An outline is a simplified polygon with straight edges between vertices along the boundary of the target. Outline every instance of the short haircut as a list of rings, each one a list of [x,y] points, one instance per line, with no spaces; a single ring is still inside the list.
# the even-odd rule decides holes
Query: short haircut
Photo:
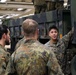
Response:
[[[49,32],[51,29],[55,29],[59,32],[58,28],[54,25],[53,25],[49,27]]]
[[[35,20],[31,19],[25,19],[27,20],[23,21],[22,28],[24,32],[24,35],[28,37],[33,36],[34,35],[37,28],[38,28],[38,24]]]
[[[0,39],[1,39],[3,34],[5,33],[6,35],[8,32],[8,26],[4,25],[0,25]]]

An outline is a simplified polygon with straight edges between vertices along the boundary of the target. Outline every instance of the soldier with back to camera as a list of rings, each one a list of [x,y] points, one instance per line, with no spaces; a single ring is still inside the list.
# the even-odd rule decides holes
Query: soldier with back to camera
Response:
[[[23,23],[22,26],[24,34],[24,36],[26,40],[22,45],[21,43],[21,46],[16,49],[18,50],[15,50],[15,51],[12,55],[10,59],[9,63],[6,70],[6,74],[4,75],[14,75],[12,74],[17,75],[64,75],[62,72],[57,60],[53,52],[51,50],[49,53],[49,49],[42,44],[38,41],[37,40],[39,31],[38,27],[38,23],[34,20],[30,19],[26,19]]]

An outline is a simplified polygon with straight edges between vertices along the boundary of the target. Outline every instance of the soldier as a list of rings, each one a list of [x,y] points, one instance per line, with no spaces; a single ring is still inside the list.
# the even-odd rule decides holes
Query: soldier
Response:
[[[6,67],[9,60],[9,57],[10,55],[5,48],[5,45],[9,45],[10,41],[10,32],[7,26],[3,25],[0,25],[0,75],[4,75],[5,73]]]
[[[15,50],[15,51],[12,55],[8,65],[7,67],[6,74],[4,75],[14,75],[12,74],[17,75],[64,75],[61,70],[56,58],[53,52],[51,51],[49,52],[48,48],[47,48],[42,44],[38,41],[37,40],[39,31],[38,28],[38,23],[35,21],[31,19],[27,19],[23,22],[22,26],[24,34],[24,36],[26,40],[23,45],[22,43],[21,46]]]
[[[68,52],[66,50],[68,46],[69,42],[70,41],[74,31],[72,30],[66,35],[61,38],[63,39],[58,39],[58,28],[54,25],[55,26],[51,26],[49,29],[49,35],[51,39],[50,41],[45,44],[45,46],[49,47],[52,51],[53,50],[56,55],[57,58],[62,69],[65,74],[65,75],[69,75],[70,74],[66,74],[66,70],[67,72],[66,67],[67,67],[66,63],[66,59],[65,56],[66,58],[65,52]],[[69,67],[69,69],[70,69],[70,68]]]
[[[45,0],[32,0],[33,3],[35,8],[35,14],[41,13],[46,11],[46,4]]]

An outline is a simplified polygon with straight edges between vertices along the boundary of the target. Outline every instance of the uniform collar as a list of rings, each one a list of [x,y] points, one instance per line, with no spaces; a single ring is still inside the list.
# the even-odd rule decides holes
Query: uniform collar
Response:
[[[33,42],[38,41],[33,39],[29,39],[24,42],[26,43],[35,43]]]
[[[53,47],[58,46],[60,45],[60,41],[58,39],[57,43],[50,43],[50,41],[45,44],[49,47]]]
[[[0,47],[4,50],[6,51],[6,50],[0,43]]]

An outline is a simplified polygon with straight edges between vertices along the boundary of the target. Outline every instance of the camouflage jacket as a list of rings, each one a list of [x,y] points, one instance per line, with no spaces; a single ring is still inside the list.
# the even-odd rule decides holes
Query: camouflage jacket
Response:
[[[7,64],[9,60],[10,54],[5,50],[7,49],[3,48],[0,44],[0,75],[4,75],[5,73],[5,69],[6,71]]]
[[[18,47],[21,47],[19,46],[25,42],[25,37],[24,37],[18,41],[15,47],[15,51]]]
[[[24,44],[19,47],[12,55],[9,63],[7,67],[6,74],[4,75],[64,75],[62,72],[57,60],[53,52],[51,51],[49,52],[48,48],[47,48],[43,45],[37,41],[35,40],[27,40]]]
[[[50,41],[45,44],[45,46],[49,47],[53,52],[54,50],[54,54],[55,53],[61,67],[63,71],[64,73],[66,69],[65,68],[66,65],[67,67],[66,62],[66,57],[65,59],[66,55],[65,57],[65,52],[68,52],[66,51],[68,46],[69,42],[70,41],[73,34],[73,31],[70,31],[69,33],[62,37],[62,39],[60,39],[56,42],[58,43],[50,43]]]

